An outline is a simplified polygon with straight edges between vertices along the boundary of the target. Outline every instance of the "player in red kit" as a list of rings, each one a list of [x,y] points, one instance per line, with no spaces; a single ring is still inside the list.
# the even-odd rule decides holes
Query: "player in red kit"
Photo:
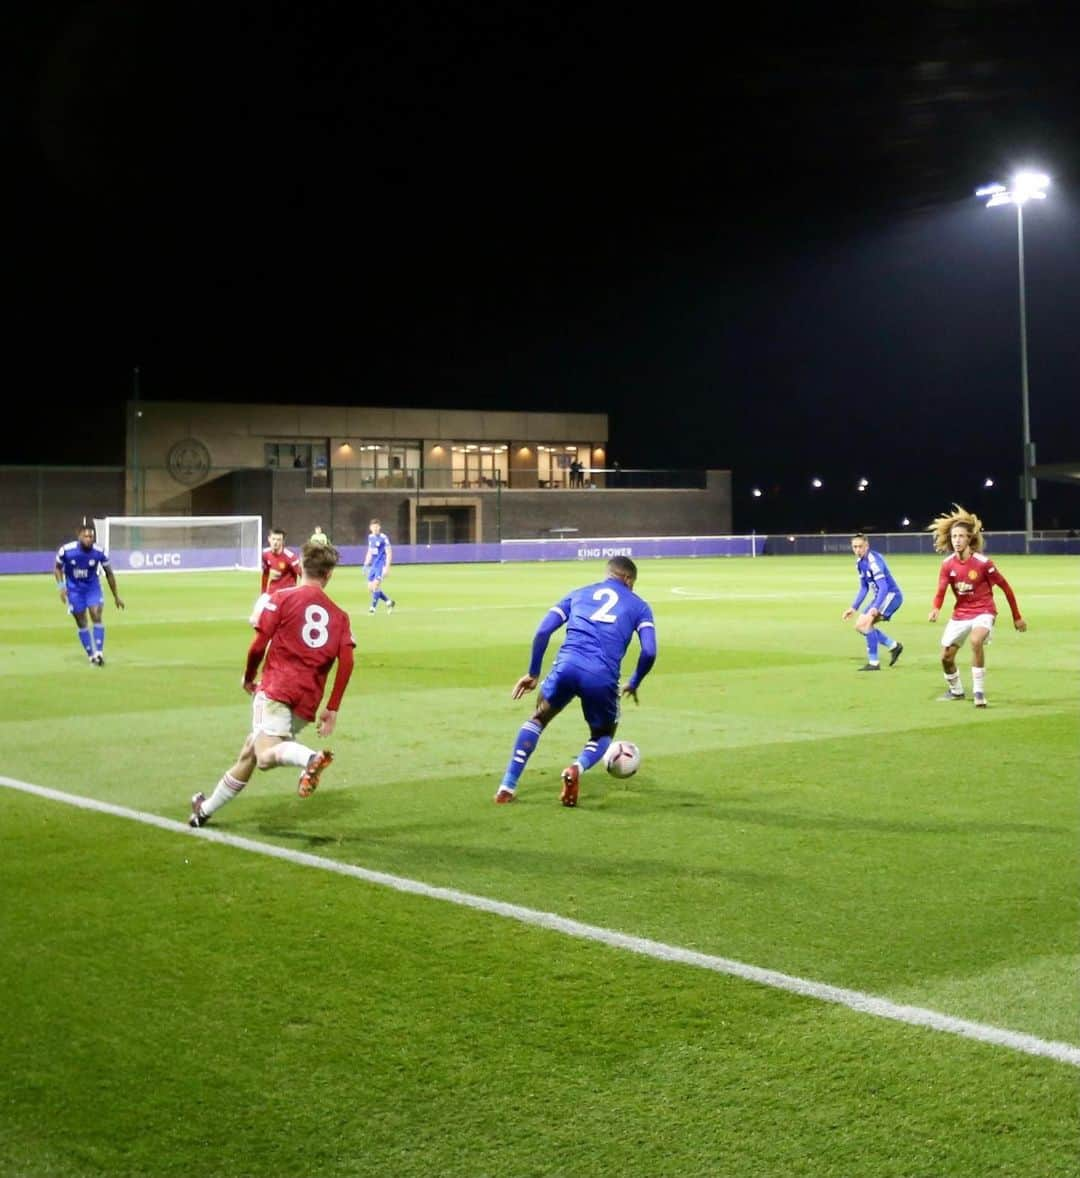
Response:
[[[260,594],[254,606],[250,619],[251,625],[256,626],[261,612],[272,594],[282,589],[294,586],[298,583],[302,574],[301,559],[294,550],[285,546],[285,533],[277,528],[271,528],[268,534],[268,547],[263,550],[261,560],[261,573]]]
[[[295,551],[285,546],[285,532],[275,528],[268,533],[268,546],[262,553],[261,593],[272,592],[295,585],[299,582],[302,574],[301,560]]]
[[[980,552],[983,539],[982,524],[978,517],[955,504],[953,511],[938,517],[930,526],[936,551],[952,553],[942,563],[929,620],[935,623],[949,587],[955,596],[955,608],[942,636],[942,665],[948,690],[941,698],[947,700],[963,700],[965,696],[955,659],[960,648],[970,636],[972,661],[972,682],[974,703],[977,708],[986,708],[985,681],[985,646],[990,642],[997,611],[993,590],[997,586],[1004,593],[1011,609],[1015,629],[1023,633],[1028,625],[1021,615],[1014,591],[991,559]]]
[[[316,751],[295,739],[307,724],[315,721],[318,735],[325,738],[333,734],[341,701],[353,671],[355,643],[348,614],[329,598],[324,590],[340,558],[333,545],[308,544],[303,548],[301,584],[274,593],[257,618],[255,636],[249,649],[243,680],[244,690],[254,696],[252,728],[235,763],[226,771],[208,800],[201,791],[193,796],[189,826],[202,827],[219,808],[232,800],[247,785],[255,769],[265,770],[288,764],[300,768],[298,794],[308,798],[317,788],[321,774],[334,758],[329,748]],[[323,709],[319,710],[330,669],[337,662],[337,670],[329,699]],[[263,679],[255,681],[261,663]]]

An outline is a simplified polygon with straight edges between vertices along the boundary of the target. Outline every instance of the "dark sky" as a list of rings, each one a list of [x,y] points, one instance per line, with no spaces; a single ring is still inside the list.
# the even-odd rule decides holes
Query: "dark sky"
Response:
[[[748,12],[586,4],[278,2],[224,5],[106,0],[64,5],[42,0],[9,20],[8,173],[16,204],[10,253],[18,322],[9,379],[92,428],[98,462],[121,461],[119,410],[139,364],[144,398],[607,411],[611,418],[611,456],[626,466],[732,468],[737,484],[736,526],[811,527],[896,526],[899,513],[923,519],[956,498],[982,508],[992,526],[1019,526],[1020,382],[1015,211],[981,207],[973,187],[1035,164],[1053,176],[1052,199],[1025,212],[1032,422],[1040,462],[1080,458],[1080,87],[1065,6],[1012,1],[850,5],[843,19],[806,4],[760,6]],[[87,452],[55,432],[7,433],[0,461],[71,462]],[[1043,487],[1037,515],[1080,523],[1080,493]],[[826,480],[821,508],[805,503],[810,476]],[[860,499],[850,490],[863,474],[872,486]],[[750,507],[752,484],[768,493]]]

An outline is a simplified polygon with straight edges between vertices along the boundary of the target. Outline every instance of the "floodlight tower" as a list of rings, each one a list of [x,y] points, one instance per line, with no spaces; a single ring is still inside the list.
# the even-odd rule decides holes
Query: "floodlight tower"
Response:
[[[1023,456],[1022,497],[1024,504],[1025,534],[1025,553],[1030,552],[1033,528],[1033,517],[1035,449],[1031,439],[1029,401],[1026,304],[1023,229],[1023,207],[1029,199],[1046,199],[1050,178],[1043,173],[1024,171],[1014,176],[1010,187],[997,183],[984,186],[976,190],[976,196],[987,198],[987,207],[1009,204],[1015,205],[1017,217],[1019,309],[1021,356],[1022,432]]]

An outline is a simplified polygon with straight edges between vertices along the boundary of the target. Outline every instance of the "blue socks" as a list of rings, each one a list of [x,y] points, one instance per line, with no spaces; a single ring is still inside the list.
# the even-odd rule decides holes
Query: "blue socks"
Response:
[[[586,771],[599,762],[610,745],[612,740],[612,736],[603,736],[595,740],[591,739],[587,742],[577,760],[582,772]]]
[[[77,628],[77,635],[87,655],[91,657],[94,653],[94,648],[89,627],[85,628]]]
[[[876,629],[871,628],[865,636],[868,654],[868,662],[872,664],[879,662],[878,649],[880,636]]]
[[[539,724],[531,719],[522,725],[516,737],[512,754],[501,783],[501,788],[515,790],[527,762],[537,745],[543,730]]]

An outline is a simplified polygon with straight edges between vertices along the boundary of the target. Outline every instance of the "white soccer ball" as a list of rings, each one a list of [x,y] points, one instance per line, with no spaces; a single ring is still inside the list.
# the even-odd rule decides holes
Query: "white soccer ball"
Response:
[[[634,742],[623,740],[613,740],[604,754],[603,761],[608,773],[617,778],[624,779],[633,776],[638,770],[641,760],[640,748]]]

